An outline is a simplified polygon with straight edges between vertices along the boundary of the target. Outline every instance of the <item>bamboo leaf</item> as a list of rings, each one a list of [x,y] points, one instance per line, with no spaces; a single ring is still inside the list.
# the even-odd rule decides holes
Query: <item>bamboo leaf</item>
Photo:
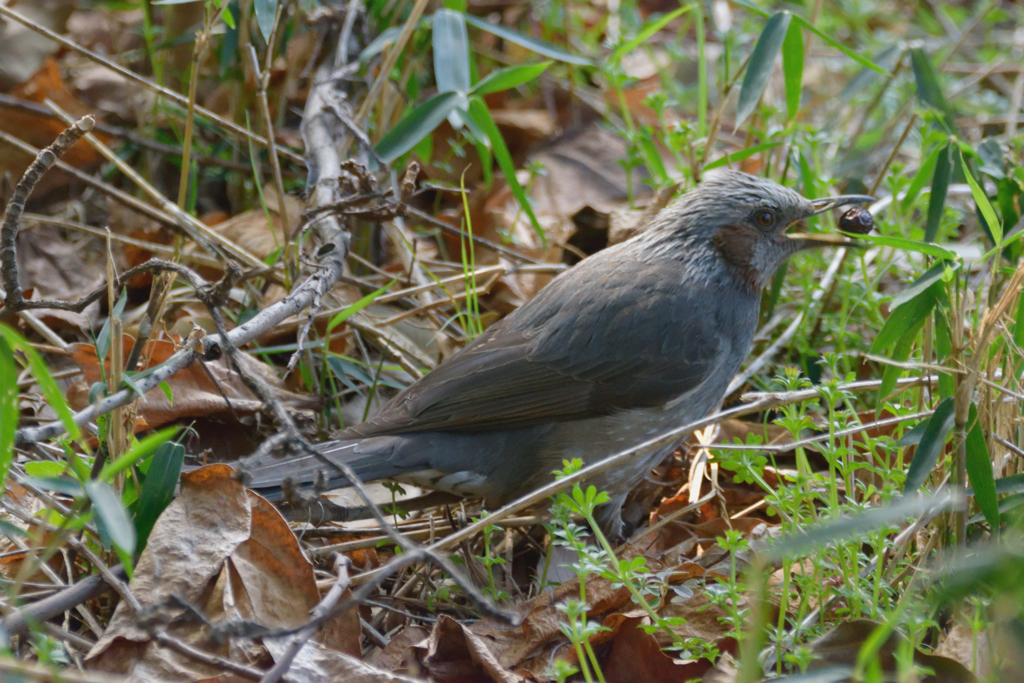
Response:
[[[904,495],[914,493],[921,487],[936,464],[944,446],[946,438],[954,423],[955,417],[953,399],[947,398],[940,402],[931,418],[918,446],[908,470],[904,488]]]
[[[521,46],[543,56],[566,63],[584,66],[594,66],[593,62],[587,58],[576,55],[552,44],[523,34],[510,28],[481,19],[472,15],[466,14],[464,19],[468,24],[491,33],[496,36],[514,44]]]
[[[908,211],[929,181],[934,175],[935,166],[940,154],[946,149],[943,145],[935,148],[921,165],[907,189],[901,202],[901,208],[904,212]]]
[[[945,260],[953,261],[957,258],[957,254],[950,250],[931,243],[918,241],[894,236],[872,235],[857,235],[857,239],[882,246],[886,246],[906,251],[917,252]]]
[[[770,17],[756,43],[748,64],[740,92],[735,124],[737,128],[754,110],[764,91],[773,68],[775,59],[779,52],[787,32],[792,16],[787,10],[775,14]]]
[[[777,142],[768,142],[757,145],[732,153],[727,153],[722,157],[705,165],[704,170],[707,171],[741,161],[760,152],[779,146],[782,143]]]
[[[870,348],[870,353],[883,353],[897,341],[905,335],[907,331],[925,319],[930,313],[937,302],[940,283],[934,283],[913,298],[894,309],[873,341]]]
[[[966,471],[978,506],[988,522],[993,535],[999,536],[1000,518],[997,491],[985,438],[981,428],[976,406],[971,404],[968,421],[970,428],[966,436]]]
[[[92,481],[84,484],[85,492],[91,500],[97,516],[97,522],[110,538],[111,543],[129,555],[134,554],[136,547],[136,538],[135,528],[128,515],[119,497],[108,483],[97,481]]]
[[[432,38],[435,80],[439,92],[466,92],[471,88],[469,54],[469,45],[465,19],[463,13],[441,8],[434,14]]]
[[[547,245],[547,238],[536,217],[525,191],[520,184],[515,173],[515,167],[506,145],[484,102],[478,96],[470,97],[468,115],[487,136],[490,141],[494,156],[503,173],[513,195],[526,213],[543,244]]]
[[[924,238],[926,242],[934,242],[937,236],[945,203],[952,170],[951,151],[951,145],[947,144],[937,158],[933,177],[928,209]]]
[[[546,61],[536,64],[524,65],[504,68],[496,70],[480,81],[470,90],[470,94],[480,96],[513,88],[536,79],[554,62]]]
[[[683,14],[695,8],[695,5],[691,4],[680,7],[645,26],[636,36],[618,46],[609,57],[607,61],[609,65],[615,65],[625,56],[642,44],[646,42],[654,35],[672,21]]]
[[[911,62],[916,85],[918,98],[926,105],[941,114],[949,130],[956,131],[955,122],[948,104],[944,96],[936,74],[929,59],[920,47],[910,49]]]
[[[880,66],[829,36],[802,17],[798,15],[794,15],[794,20],[801,25],[809,30],[831,46],[863,66],[886,76],[892,75],[888,71]]]
[[[791,122],[795,118],[800,106],[802,90],[802,80],[804,65],[804,52],[803,33],[799,23],[792,22],[788,28],[782,47],[782,55],[788,118]]]
[[[4,491],[10,465],[13,459],[16,429],[18,424],[20,409],[19,405],[17,379],[17,367],[14,361],[12,349],[3,338],[0,338],[0,494]]]
[[[170,426],[162,429],[140,440],[117,459],[106,464],[102,469],[96,480],[108,482],[115,476],[156,451],[160,447],[180,431],[181,426]]]
[[[375,148],[379,156],[387,162],[392,162],[410,150],[443,122],[453,110],[465,104],[465,94],[458,92],[444,92],[436,95],[417,107],[404,118],[378,142]]]
[[[278,6],[278,0],[254,0],[254,7],[258,25],[261,34],[265,42],[269,43],[275,20]]]
[[[1002,243],[1003,227],[986,193],[978,183],[963,159],[962,152],[958,149],[966,180],[971,189],[972,195],[991,234],[994,244],[998,247]]]
[[[157,519],[173,498],[183,464],[185,448],[180,444],[165,441],[155,452],[140,493],[139,501],[135,510],[134,520],[139,546],[144,547],[150,533]]]

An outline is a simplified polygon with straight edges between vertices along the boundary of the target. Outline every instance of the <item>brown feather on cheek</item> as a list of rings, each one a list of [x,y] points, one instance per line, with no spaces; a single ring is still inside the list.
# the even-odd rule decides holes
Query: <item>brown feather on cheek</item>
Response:
[[[759,274],[754,264],[754,251],[760,235],[749,227],[741,225],[728,225],[718,230],[710,240],[725,262],[731,267],[739,279],[747,284],[753,289],[757,289],[758,278]]]

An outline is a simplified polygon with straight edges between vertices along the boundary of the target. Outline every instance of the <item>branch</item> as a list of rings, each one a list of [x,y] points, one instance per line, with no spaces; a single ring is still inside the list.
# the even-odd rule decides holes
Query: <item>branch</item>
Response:
[[[16,242],[21,220],[27,200],[43,176],[57,161],[66,152],[94,127],[96,121],[90,116],[85,116],[75,122],[58,136],[54,143],[39,153],[22,176],[4,213],[0,231],[0,271],[6,292],[5,308],[16,309],[25,302],[18,279],[18,272],[16,254]]]

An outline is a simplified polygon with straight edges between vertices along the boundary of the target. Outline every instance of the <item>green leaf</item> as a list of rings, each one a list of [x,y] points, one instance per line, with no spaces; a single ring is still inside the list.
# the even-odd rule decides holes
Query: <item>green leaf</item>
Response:
[[[80,497],[83,493],[82,485],[77,481],[68,477],[31,477],[27,481],[41,490],[57,492],[72,497]]]
[[[27,475],[36,478],[54,478],[63,476],[68,473],[68,468],[65,462],[47,461],[38,460],[26,462],[24,468]]]
[[[410,150],[444,121],[453,110],[465,105],[466,95],[458,92],[439,93],[417,107],[405,117],[376,144],[375,148],[379,156],[387,162],[392,162]]]
[[[110,349],[110,317],[121,317],[127,301],[127,290],[123,289],[118,301],[115,305],[112,315],[108,317],[97,336],[96,345],[97,356],[101,361],[105,360]]]
[[[901,524],[907,519],[920,516],[926,513],[953,507],[956,499],[947,493],[933,496],[908,496],[901,498],[890,504],[852,517],[844,518],[807,529],[792,532],[769,550],[769,558],[773,561],[778,559],[799,557],[816,548],[843,542],[848,539],[859,538],[867,531]]]
[[[433,21],[433,51],[435,80],[439,92],[467,92],[471,85],[470,77],[469,46],[465,19],[462,13],[442,8],[435,13]]]
[[[969,481],[973,490],[976,502],[989,524],[993,535],[999,536],[1000,520],[997,492],[992,470],[992,466],[984,435],[981,429],[977,408],[973,403],[970,407],[968,423],[970,427],[966,437],[966,468]]]
[[[98,481],[109,482],[115,476],[156,451],[159,447],[172,438],[181,430],[181,426],[170,426],[162,429],[137,442],[116,460],[107,463],[102,469],[97,478]]]
[[[254,7],[258,25],[261,34],[265,42],[269,43],[276,16],[278,4],[278,0],[254,0]]]
[[[168,382],[164,381],[158,385],[161,390],[164,394],[167,399],[169,404],[173,406],[173,397],[172,390]]]
[[[669,23],[683,14],[695,8],[695,5],[691,4],[679,8],[661,17],[647,25],[634,37],[618,46],[608,58],[607,63],[615,66],[622,58],[647,41]]]
[[[384,51],[383,50],[389,45],[395,42],[403,30],[403,26],[392,26],[383,31],[368,45],[363,50],[358,57],[360,61],[365,62]],[[429,22],[425,19],[421,19],[418,28],[425,26]]]
[[[503,173],[513,195],[526,213],[543,244],[547,245],[547,238],[542,229],[525,192],[518,180],[515,173],[515,167],[506,145],[484,102],[478,96],[470,97],[468,115],[485,133],[490,141],[495,158]]]
[[[973,176],[972,172],[965,163],[961,152],[958,147],[958,152],[967,182],[970,187],[973,197],[989,229],[994,243],[997,247],[1001,244],[1003,235],[1003,226],[990,202],[989,198]]]
[[[945,260],[954,261],[958,257],[955,252],[928,242],[922,242],[894,236],[872,235],[856,235],[860,240],[881,246],[885,246],[906,251],[917,252]]]
[[[20,409],[19,405],[17,379],[18,373],[11,348],[4,339],[0,338],[0,494],[4,491],[10,465],[13,459],[16,429],[18,425]]]
[[[561,62],[583,66],[595,66],[591,60],[572,53],[544,41],[527,36],[519,32],[499,24],[492,23],[466,13],[465,18],[466,23],[475,27],[486,31],[502,39],[530,50],[541,55]]]
[[[379,289],[372,292],[346,307],[331,318],[327,327],[327,331],[325,336],[329,337],[335,328],[341,324],[354,314],[365,308],[390,289],[395,284],[396,280],[393,280]]]
[[[898,363],[903,363],[908,359],[918,335],[926,322],[926,318],[922,318],[913,323],[912,327],[901,335],[889,357]],[[892,364],[885,367],[879,390],[876,411],[876,416],[880,415],[884,405],[884,400],[892,393],[899,378],[903,375],[904,370],[900,365]]]
[[[997,180],[1005,179],[1006,175],[1006,165],[1002,150],[997,139],[988,136],[979,144],[977,152],[982,164],[979,168],[980,172],[984,173]]]
[[[180,475],[184,458],[184,446],[171,442],[166,442],[159,447],[153,457],[140,493],[140,498],[135,510],[134,521],[140,547],[144,547],[149,535],[159,516],[172,500]]]
[[[941,283],[934,283],[926,289],[920,292],[911,299],[893,309],[886,321],[871,345],[870,352],[876,354],[883,353],[899,339],[905,335],[907,331],[925,320],[937,303]]]
[[[722,157],[705,165],[704,170],[706,171],[735,163],[766,150],[779,146],[782,143],[777,141],[763,143],[753,146],[731,153],[727,153]]]
[[[908,211],[929,181],[933,178],[935,166],[940,154],[947,149],[945,146],[939,146],[932,151],[918,170],[907,189],[901,203],[901,208],[904,212]]]
[[[0,336],[11,350],[16,350],[21,352],[27,360],[29,369],[39,386],[40,390],[49,406],[56,414],[68,435],[75,440],[81,440],[81,431],[77,425],[60,389],[52,377],[45,362],[23,337],[6,325],[0,324]]]
[[[547,61],[535,64],[508,67],[496,70],[480,81],[471,89],[470,94],[480,96],[513,88],[536,79],[554,62]]]
[[[952,355],[952,339],[948,321],[943,307],[937,306],[934,312],[933,317],[935,324],[935,333],[933,337],[935,348],[936,358],[940,363],[945,361]],[[943,398],[953,397],[955,391],[955,378],[947,373],[938,373],[938,397]]]
[[[955,417],[953,399],[948,398],[941,401],[930,419],[909,467],[904,487],[904,495],[914,493],[921,487],[936,464],[944,446],[946,438],[954,423]]]
[[[804,67],[804,51],[803,34],[799,23],[791,23],[786,33],[782,48],[783,71],[784,75],[788,120],[792,121],[796,116],[800,107],[803,71]]]
[[[952,114],[948,104],[943,94],[936,74],[929,59],[920,47],[909,50],[911,58],[913,72],[917,89],[917,96],[924,104],[941,114],[948,129],[952,131],[956,130]]]
[[[798,15],[794,15],[794,20],[805,28],[809,30],[831,46],[863,66],[883,75],[887,76],[891,75],[890,72],[836,40],[829,36],[802,17]]]
[[[931,267],[908,287],[894,297],[890,303],[890,308],[894,310],[904,304],[920,295],[938,281],[946,279],[947,268],[951,273],[959,269],[959,262],[951,265],[944,262],[939,262]]]
[[[926,242],[934,242],[937,237],[952,172],[951,145],[947,144],[937,158],[931,188],[924,238]]]
[[[91,501],[96,512],[98,525],[100,524],[112,543],[129,555],[134,554],[136,546],[136,536],[135,529],[120,499],[110,485],[104,482],[92,481],[84,484],[85,491]]]
[[[1022,289],[1018,303],[1013,332],[1013,339],[1015,344],[1020,348],[1024,348],[1024,291]]]
[[[736,128],[754,111],[763,93],[773,68],[775,59],[779,52],[789,27],[792,16],[787,10],[771,15],[759,37],[749,61],[741,88],[736,116]]]

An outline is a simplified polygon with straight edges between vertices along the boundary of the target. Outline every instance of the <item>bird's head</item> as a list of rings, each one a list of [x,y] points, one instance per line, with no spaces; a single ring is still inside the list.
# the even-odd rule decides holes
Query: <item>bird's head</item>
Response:
[[[838,235],[787,233],[789,227],[809,217],[842,205],[875,201],[872,197],[861,195],[847,195],[810,200],[768,179],[734,171],[726,171],[710,175],[698,186],[675,202],[666,211],[665,219],[658,221],[663,232],[685,237],[685,241],[710,243],[717,254],[740,280],[759,292],[790,255],[812,247],[850,245],[850,241]]]

